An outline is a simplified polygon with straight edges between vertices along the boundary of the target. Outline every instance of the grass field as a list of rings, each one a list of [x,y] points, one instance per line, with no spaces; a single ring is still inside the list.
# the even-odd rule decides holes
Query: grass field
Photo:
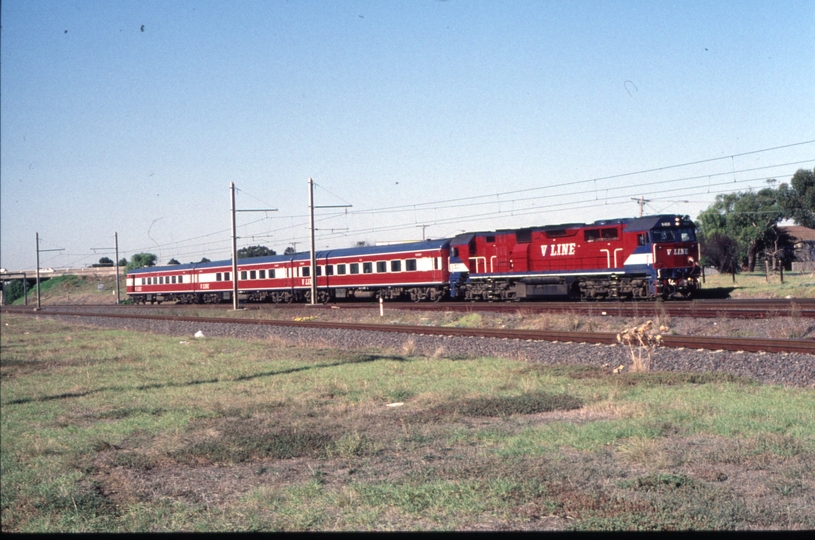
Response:
[[[709,529],[815,529],[815,392],[807,389],[766,386],[720,374],[647,373],[614,375],[586,367],[545,367],[492,358],[457,359],[410,357],[409,337],[401,350],[356,352],[289,346],[278,342],[168,336],[96,329],[4,313],[0,346],[2,458],[2,528],[3,532],[168,531],[516,530]]]
[[[701,296],[717,297],[746,298],[815,298],[815,274],[810,272],[785,273],[783,284],[779,275],[770,275],[769,280],[764,272],[736,274],[734,283],[732,276],[728,274],[706,275]]]

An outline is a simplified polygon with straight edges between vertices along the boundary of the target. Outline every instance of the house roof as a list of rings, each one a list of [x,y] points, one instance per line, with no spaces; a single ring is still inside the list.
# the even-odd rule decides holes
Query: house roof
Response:
[[[797,226],[782,226],[778,228],[783,231],[797,242],[815,242],[815,229],[811,229],[806,227],[795,225]]]

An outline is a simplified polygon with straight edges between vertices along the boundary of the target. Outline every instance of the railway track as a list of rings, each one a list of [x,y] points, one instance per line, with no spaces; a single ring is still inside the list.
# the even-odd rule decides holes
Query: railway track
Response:
[[[726,318],[731,319],[768,319],[778,317],[796,317],[815,320],[815,297],[802,299],[698,300],[687,302],[535,302],[505,302],[501,303],[479,302],[464,303],[442,302],[438,303],[386,302],[383,308],[390,309],[421,311],[520,313],[526,314],[565,313],[593,316],[646,317],[665,315],[673,317],[690,317],[704,319]],[[161,303],[160,307],[182,310],[231,310],[231,304],[179,304]],[[377,302],[343,302],[332,304],[309,306],[310,309],[329,309],[333,306],[340,306],[344,309],[380,309]],[[136,311],[154,309],[158,305],[113,306],[109,304],[91,305],[72,305],[70,309],[91,309],[101,307],[109,308],[114,307]],[[281,304],[254,303],[243,305],[250,309],[302,309],[306,304]]]
[[[33,315],[80,317],[99,317],[121,319],[136,319],[156,321],[170,321],[241,325],[303,327],[375,332],[383,332],[422,335],[450,336],[537,341],[592,343],[609,344],[616,343],[616,333],[600,332],[555,332],[551,331],[481,328],[465,328],[432,326],[364,324],[338,322],[255,319],[240,319],[220,317],[187,317],[179,315],[159,315],[141,314],[134,310],[127,313],[72,311],[48,308],[36,312],[31,310],[11,310],[4,308],[5,312]],[[663,346],[673,348],[720,350],[755,352],[815,354],[815,339],[782,339],[665,335],[663,339]]]

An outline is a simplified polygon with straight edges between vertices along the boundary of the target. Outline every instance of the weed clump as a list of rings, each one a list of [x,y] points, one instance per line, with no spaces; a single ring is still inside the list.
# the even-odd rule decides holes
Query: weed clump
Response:
[[[629,329],[624,329],[617,337],[618,342],[628,347],[632,360],[632,364],[631,371],[636,372],[650,371],[652,355],[655,350],[661,345],[662,334],[652,334],[652,327],[653,323],[649,320],[643,324]],[[669,331],[665,325],[659,327],[660,332]]]
[[[466,416],[475,416],[496,417],[509,416],[515,414],[530,414],[560,410],[574,410],[582,407],[582,401],[576,397],[566,394],[554,394],[542,392],[520,394],[519,396],[499,397],[479,397],[441,405],[435,408],[433,412],[438,415],[453,414],[457,413]]]
[[[198,442],[180,450],[170,453],[170,457],[181,464],[194,465],[213,463],[237,463],[248,462],[259,459],[289,459],[297,457],[324,457],[332,446],[333,440],[330,436],[318,432],[285,430],[284,431],[242,435],[237,437],[223,436],[215,440]]]

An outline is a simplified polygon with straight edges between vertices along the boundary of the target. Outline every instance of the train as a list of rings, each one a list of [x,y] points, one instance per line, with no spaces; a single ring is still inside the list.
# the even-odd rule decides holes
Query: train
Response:
[[[594,300],[623,300],[690,299],[699,291],[700,249],[691,218],[680,215],[651,216],[480,232],[466,232],[450,238],[395,244],[316,251],[313,277],[309,252],[237,260],[237,276],[232,275],[232,260],[139,268],[128,271],[126,279],[127,294],[135,303],[217,303],[233,300],[233,279],[237,279],[239,300],[251,302],[311,302],[312,279],[316,279],[316,302],[325,303],[341,300],[374,299],[425,301],[516,301],[553,299]]]

